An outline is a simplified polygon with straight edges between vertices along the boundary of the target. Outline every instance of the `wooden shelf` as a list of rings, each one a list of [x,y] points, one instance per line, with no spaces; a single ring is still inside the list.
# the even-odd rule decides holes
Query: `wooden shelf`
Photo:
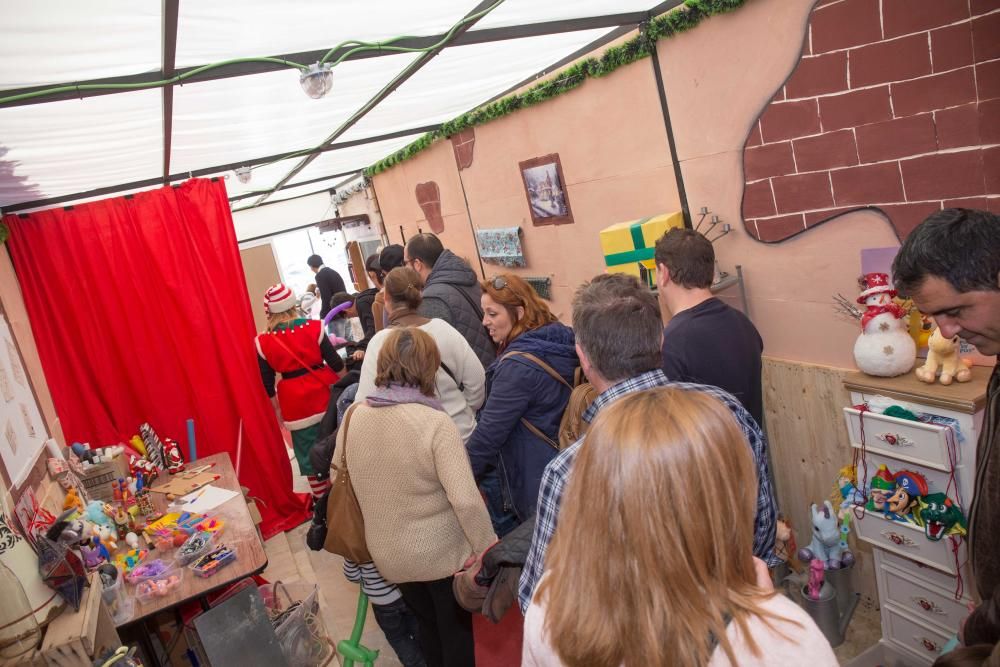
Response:
[[[977,366],[972,366],[972,380],[965,383],[954,383],[945,387],[939,383],[929,384],[919,381],[912,371],[906,374],[893,378],[882,378],[867,375],[858,371],[848,373],[843,380],[846,390],[864,393],[876,393],[900,400],[909,401],[970,414],[974,414],[985,406],[987,387],[992,368]],[[924,360],[918,359],[918,365]]]

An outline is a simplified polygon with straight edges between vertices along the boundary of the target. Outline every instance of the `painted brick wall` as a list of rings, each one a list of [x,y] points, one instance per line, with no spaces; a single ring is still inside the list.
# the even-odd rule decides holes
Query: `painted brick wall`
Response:
[[[901,239],[930,212],[954,205],[1000,211],[1000,0],[819,0],[812,12],[799,63],[754,124],[745,145],[743,215],[748,232],[762,242],[778,242],[858,207],[878,207],[889,219]]]

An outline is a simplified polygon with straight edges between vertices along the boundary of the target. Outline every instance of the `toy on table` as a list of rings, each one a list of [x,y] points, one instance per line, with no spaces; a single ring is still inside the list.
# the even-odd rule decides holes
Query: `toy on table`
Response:
[[[105,505],[103,502],[96,500],[91,500],[86,506],[84,513],[84,518],[91,523],[96,525],[103,526],[113,527],[114,525],[112,518],[108,516],[104,509]]]
[[[185,463],[180,452],[180,450],[176,442],[168,438],[166,439],[167,453],[167,469],[169,474],[173,475],[185,469]]]
[[[125,541],[129,548],[133,549],[137,549],[139,545],[139,539],[137,534],[133,532],[128,532],[125,537]]]
[[[129,531],[129,522],[128,515],[122,506],[120,506],[115,510],[114,521],[117,532],[118,539],[123,540]]]
[[[884,512],[888,496],[890,496],[895,488],[895,476],[884,464],[879,466],[869,485],[869,499],[866,505],[866,509],[877,512]]]
[[[809,571],[810,570],[807,588],[809,598],[813,600],[819,600],[824,581],[825,571],[824,562],[817,558],[810,561]]]
[[[215,517],[205,517],[200,521],[193,525],[193,530],[199,532],[220,533],[225,525],[223,520]]]
[[[180,565],[186,565],[200,558],[209,552],[213,547],[213,542],[214,534],[206,532],[198,532],[191,535],[179,548],[175,557],[176,562]]]
[[[965,535],[967,531],[967,524],[965,516],[961,508],[943,493],[933,493],[921,497],[918,502],[918,507],[914,510],[913,514],[919,525],[923,525],[926,537],[932,541],[939,541],[945,534]]]
[[[69,545],[75,545],[86,537],[87,526],[82,519],[71,519],[70,517],[76,514],[76,509],[68,509],[59,515],[46,532],[46,537],[51,540]]]
[[[85,512],[85,506],[77,491],[76,487],[70,487],[67,491],[63,504],[63,509],[66,510],[73,509],[81,513],[81,514]]]
[[[146,600],[152,597],[162,597],[166,595],[181,583],[181,572],[177,571],[138,582],[135,589],[136,595],[140,600]]]
[[[798,555],[801,561],[810,561],[817,559],[824,563],[826,569],[837,569],[853,565],[855,561],[853,554],[848,550],[842,536],[838,518],[831,503],[827,499],[822,510],[818,510],[816,504],[811,504],[811,510],[813,529],[813,537],[808,547],[801,549]]]
[[[134,584],[144,580],[159,577],[173,568],[172,564],[160,559],[149,560],[136,566],[124,576],[127,582]]]
[[[914,365],[916,354],[916,345],[909,333],[906,321],[907,311],[892,301],[897,293],[889,284],[889,276],[885,273],[867,273],[860,279],[859,284],[862,290],[856,301],[867,308],[861,317],[862,334],[856,340],[853,352],[856,364],[861,371],[872,376],[892,377],[907,373]]]
[[[126,573],[130,572],[144,560],[148,556],[148,551],[144,549],[132,549],[122,554],[118,554],[115,558],[115,563],[120,569]]]
[[[949,339],[945,338],[941,333],[939,328],[935,328],[927,343],[928,348],[926,362],[914,371],[916,376],[920,381],[933,384],[937,378],[942,385],[950,385],[953,380],[961,383],[971,381],[970,360],[959,357],[959,339],[957,335]]]
[[[205,577],[210,576],[223,567],[236,560],[236,553],[224,544],[217,547],[194,562],[190,567],[198,576]]]
[[[906,521],[908,517],[917,506],[919,497],[927,495],[929,491],[926,479],[922,474],[907,470],[901,470],[895,474],[895,491],[887,500],[885,514],[886,518],[901,521]]]

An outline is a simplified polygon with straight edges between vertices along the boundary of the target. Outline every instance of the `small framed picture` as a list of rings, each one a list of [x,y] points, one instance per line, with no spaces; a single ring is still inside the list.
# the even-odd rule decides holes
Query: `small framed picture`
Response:
[[[559,156],[557,153],[520,162],[519,166],[533,224],[537,226],[544,225],[570,224],[574,222]]]

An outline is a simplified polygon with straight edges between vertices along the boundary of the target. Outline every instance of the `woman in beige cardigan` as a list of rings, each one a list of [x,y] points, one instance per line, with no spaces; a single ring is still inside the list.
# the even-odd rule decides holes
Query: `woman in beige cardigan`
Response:
[[[392,331],[379,351],[374,393],[352,410],[348,427],[340,429],[333,461],[339,461],[346,431],[347,467],[364,517],[367,545],[375,564],[385,579],[398,584],[404,599],[418,617],[421,645],[428,665],[454,666],[475,665],[471,615],[456,603],[452,590],[452,578],[471,554],[483,551],[496,541],[489,516],[476,486],[458,429],[434,397],[436,372],[441,358],[433,339],[419,328],[407,327]]]

